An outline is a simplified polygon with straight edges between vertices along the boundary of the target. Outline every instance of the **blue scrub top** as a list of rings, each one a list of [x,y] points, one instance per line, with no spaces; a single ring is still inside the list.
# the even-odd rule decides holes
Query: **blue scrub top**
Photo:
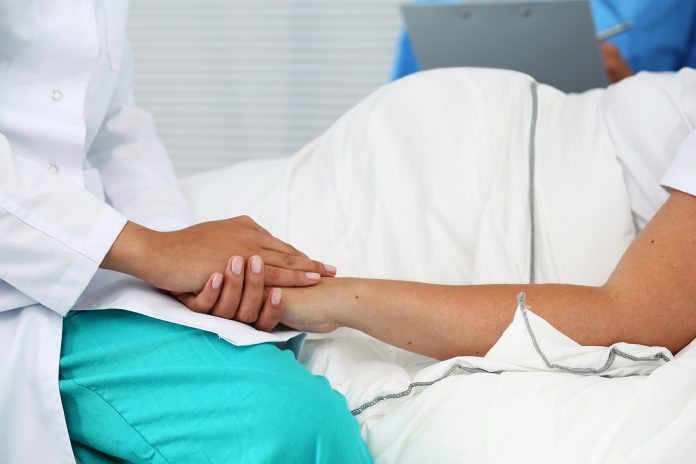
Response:
[[[631,22],[633,28],[607,41],[615,44],[634,71],[673,71],[686,67],[696,67],[696,0],[590,0],[597,32],[624,22]],[[420,70],[412,45],[405,29],[398,42],[396,57],[392,74],[392,81]],[[414,3],[455,3],[457,0],[415,0]]]

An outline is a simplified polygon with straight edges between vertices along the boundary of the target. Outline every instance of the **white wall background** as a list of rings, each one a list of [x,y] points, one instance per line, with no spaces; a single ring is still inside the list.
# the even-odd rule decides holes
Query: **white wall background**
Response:
[[[244,159],[289,156],[324,130],[341,114],[388,79],[401,21],[398,6],[402,0],[131,0],[130,34],[136,69],[136,96],[139,103],[154,114],[159,133],[167,146],[179,175],[185,175],[229,165]]]

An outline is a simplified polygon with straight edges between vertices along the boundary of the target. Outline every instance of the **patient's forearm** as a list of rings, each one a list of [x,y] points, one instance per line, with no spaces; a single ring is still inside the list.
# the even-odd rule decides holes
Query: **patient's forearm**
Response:
[[[442,359],[458,355],[482,355],[489,350],[512,320],[517,305],[515,296],[523,290],[527,295],[526,302],[534,311],[567,335],[583,345],[607,345],[621,340],[621,321],[615,319],[616,312],[611,310],[610,294],[603,288],[562,285],[514,285],[446,286],[382,280],[337,279],[315,290],[324,293],[324,303],[330,305],[331,316],[338,325],[356,328],[384,341],[406,349]]]
[[[675,191],[626,252],[612,275],[603,287],[589,287],[566,285],[520,285],[442,286],[401,282],[352,279],[334,279],[323,282],[316,288],[287,293],[287,314],[290,322],[313,324],[320,330],[342,325],[356,328],[395,345],[439,358],[463,355],[483,354],[492,346],[512,319],[516,306],[516,295],[523,290],[527,295],[526,303],[536,313],[582,345],[608,345],[619,341],[668,347],[673,353],[679,351],[696,337],[696,278],[696,197]]]

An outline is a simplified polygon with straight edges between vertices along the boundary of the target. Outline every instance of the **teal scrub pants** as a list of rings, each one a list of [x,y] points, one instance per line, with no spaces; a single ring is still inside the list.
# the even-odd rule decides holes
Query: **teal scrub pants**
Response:
[[[333,463],[371,463],[371,458],[343,397],[332,389],[325,378],[314,376],[296,361],[292,353],[268,344],[246,347],[236,347],[210,333],[119,310],[70,312],[64,322],[59,388],[75,457],[83,464],[102,463]]]

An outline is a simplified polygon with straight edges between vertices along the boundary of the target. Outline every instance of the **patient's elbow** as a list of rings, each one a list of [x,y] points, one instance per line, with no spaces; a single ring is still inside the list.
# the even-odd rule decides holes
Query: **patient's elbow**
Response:
[[[607,302],[606,310],[614,314],[611,319],[615,329],[610,331],[612,339],[616,342],[620,341],[648,346],[658,346],[667,348],[673,353],[677,353],[696,338],[696,305],[689,302],[689,298],[676,292],[655,291],[649,288],[639,288],[613,287],[608,284],[603,287]]]

